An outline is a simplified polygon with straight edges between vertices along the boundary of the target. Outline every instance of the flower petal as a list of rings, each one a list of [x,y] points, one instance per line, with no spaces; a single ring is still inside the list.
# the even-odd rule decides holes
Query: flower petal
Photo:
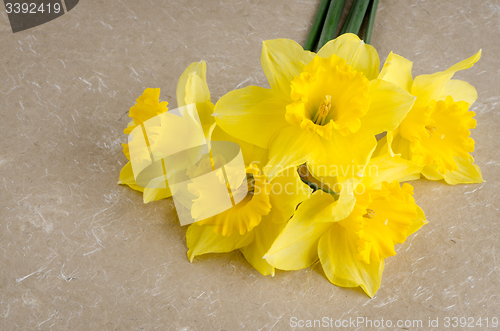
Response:
[[[145,187],[143,193],[143,201],[144,203],[148,203],[154,201],[156,201],[170,197],[172,194],[169,187],[165,188],[149,188]]]
[[[267,177],[271,180],[282,171],[290,167],[295,167],[306,162],[317,158],[317,154],[316,151],[322,149],[321,138],[316,133],[304,131],[298,126],[288,126],[277,133],[273,138],[271,142],[269,151],[270,159],[264,170]]]
[[[203,61],[192,63],[187,67],[179,79],[177,86],[177,99],[178,107],[184,106],[188,104],[210,101],[210,95],[206,80],[206,63]]]
[[[399,128],[393,131],[389,131],[387,134],[387,141],[391,152],[397,154],[401,155],[402,159],[411,160],[411,155],[410,141],[404,138],[399,132]]]
[[[372,154],[372,158],[373,158],[387,154],[393,156],[394,154],[392,150],[387,141],[387,135],[386,135],[379,139],[378,139],[376,148]]]
[[[311,193],[311,188],[301,180],[295,167],[291,167],[282,172],[271,181],[270,196],[270,202],[272,206],[271,213],[273,214],[272,218],[273,222],[280,223],[285,223],[291,218],[295,211],[298,204],[307,199]]]
[[[413,179],[417,179],[422,169],[422,167],[410,161],[402,159],[400,155],[391,156],[390,154],[385,154],[372,159],[365,170],[365,176],[362,183],[367,187],[376,189],[380,189],[383,181],[390,182],[397,181],[401,182],[405,180]]]
[[[261,65],[272,89],[287,96],[290,96],[290,84],[294,77],[299,75],[302,71],[303,67],[314,58],[314,53],[304,50],[299,44],[292,40],[287,39],[264,40],[263,45],[261,59]]]
[[[480,58],[483,50],[479,50],[477,53],[470,57],[454,65],[446,70],[446,72],[450,72],[454,73],[457,71],[468,69],[474,65]]]
[[[441,98],[443,94],[445,88],[447,84],[454,74],[450,72],[439,72],[429,75],[421,75],[416,77],[412,86],[411,94],[417,96],[418,104],[426,105],[432,100],[437,100]]]
[[[262,148],[255,145],[236,138],[222,130],[220,126],[216,125],[211,134],[210,141],[229,141],[237,143],[241,149],[243,158],[246,166],[253,164],[257,165],[260,169],[267,163],[268,159],[268,150]]]
[[[356,202],[356,200],[352,192],[354,190],[350,187],[356,187],[356,185],[345,183],[343,186],[338,198],[336,201],[331,195],[320,190],[316,191],[314,199],[315,199],[314,204],[305,204],[303,208],[311,208],[308,212],[315,215],[315,222],[335,222],[347,218],[352,211]],[[307,212],[305,209],[303,213]]]
[[[442,174],[438,171],[438,169],[436,165],[427,165],[422,168],[422,176],[423,174],[425,178],[429,180],[440,180],[444,178]]]
[[[210,128],[215,121],[214,117],[212,116],[214,108],[206,80],[206,63],[203,61],[193,63],[184,71],[179,80],[177,87],[177,101],[179,107],[195,103],[197,112],[205,134],[207,137]]]
[[[458,170],[454,171],[449,171],[444,174],[444,179],[447,183],[451,185],[462,184],[467,184],[480,183],[484,182],[479,166],[473,164],[473,158],[468,159],[457,157],[454,158],[458,166]]]
[[[393,83],[404,89],[405,91],[410,92],[413,81],[412,74],[411,72],[413,63],[403,57],[398,55],[391,52],[388,56],[385,63],[383,68],[378,77],[378,79]]]
[[[428,222],[425,217],[425,215],[422,209],[417,205],[416,207],[417,209],[417,217],[411,222],[410,226],[407,231],[407,236],[409,236],[414,233],[423,226],[423,225],[428,223]]]
[[[365,44],[357,35],[350,33],[346,33],[331,41],[326,44],[319,50],[318,55],[324,58],[329,58],[333,53],[344,59],[347,63],[349,65],[356,70],[363,72],[366,77],[370,80],[374,79],[378,76],[379,70],[379,58],[377,52],[373,46]]]
[[[331,136],[327,139],[323,138],[316,133],[304,130],[297,126],[290,126],[279,131],[271,141],[269,153],[271,157],[264,170],[268,178],[272,179],[282,171],[290,167],[295,167],[306,162],[316,178],[323,177],[338,177],[337,181],[341,182],[349,178],[356,176],[361,176],[364,168],[368,162],[372,153],[375,148],[377,143],[375,138],[371,133],[361,130],[346,136],[342,135],[336,130],[331,130]]]
[[[136,184],[136,182],[133,173],[133,172],[130,160],[121,170],[120,172],[118,184],[122,184],[127,185],[133,189],[138,191],[143,192],[144,188]]]
[[[406,115],[411,110],[416,98],[395,84],[378,79],[371,81],[370,87],[371,101],[369,109],[365,116],[361,118],[361,130],[368,130],[375,135],[385,131],[393,130],[399,125]]]
[[[421,75],[416,77],[412,86],[411,94],[416,96],[420,99],[417,101],[426,104],[431,100],[441,100],[447,97],[444,93],[448,83],[456,71],[468,69],[474,65],[479,59],[481,55],[481,49],[479,52],[469,58],[458,63],[443,72],[439,72],[429,75]]]
[[[333,197],[328,198],[329,195],[321,191],[316,191],[310,198],[302,203],[298,208],[295,214],[275,241],[265,256],[267,262],[278,269],[287,270],[298,270],[311,266],[318,258],[317,245],[320,237],[334,224],[330,222],[316,222],[316,218],[326,216],[320,212],[328,208],[334,200]]]
[[[476,101],[478,96],[476,90],[473,86],[466,82],[461,80],[456,80],[450,79],[445,87],[442,98],[439,100],[445,100],[446,96],[450,95],[454,101],[464,101],[472,105]]]
[[[278,95],[272,90],[254,86],[250,86],[242,89],[231,91],[222,97],[216,104],[214,114],[217,123],[224,131],[237,138],[256,145],[267,150],[270,141],[277,131],[289,125],[285,119],[285,106],[292,101]]]
[[[186,234],[187,246],[189,249],[187,253],[188,259],[192,262],[196,256],[208,253],[218,253],[229,252],[231,251],[247,245],[253,240],[254,236],[253,230],[242,235],[236,232],[229,236],[223,236],[214,232],[214,226],[201,226],[195,223],[189,226]]]
[[[263,257],[269,249],[277,237],[286,225],[286,222],[278,223],[274,222],[272,212],[267,216],[263,217],[261,223],[253,229],[254,235],[254,240],[246,246],[240,248],[240,250],[248,262],[263,275],[274,275],[276,269],[268,263]]]
[[[129,116],[133,119],[133,123],[128,123],[127,127],[124,131],[125,134],[129,134],[135,127],[156,116],[169,110],[167,109],[168,102],[162,101],[164,102],[159,102],[160,92],[160,88],[146,88],[141,96],[138,97],[134,106],[129,109]]]
[[[342,182],[348,178],[361,177],[364,169],[368,163],[372,154],[376,147],[377,143],[375,136],[369,132],[364,130],[360,130],[354,133],[344,136],[333,130],[331,139],[321,139],[322,148],[318,153],[323,156],[319,161],[312,160],[311,167],[315,177],[338,177],[338,181]]]
[[[352,232],[339,225],[335,225],[319,240],[318,249],[318,254],[327,278],[335,285],[343,287],[355,287],[359,286],[372,298],[380,286],[382,275],[384,268],[384,262],[382,258],[380,262],[372,261],[368,264],[356,258],[357,252],[356,239],[356,235]]]

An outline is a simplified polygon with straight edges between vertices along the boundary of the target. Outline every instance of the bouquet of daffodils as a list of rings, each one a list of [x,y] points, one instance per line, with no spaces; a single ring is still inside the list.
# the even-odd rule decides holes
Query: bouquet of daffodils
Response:
[[[245,195],[228,209],[208,217],[201,217],[200,208],[192,208],[194,222],[187,229],[187,255],[191,263],[198,255],[239,250],[250,264],[263,275],[274,275],[276,269],[297,270],[309,267],[319,260],[327,278],[333,284],[344,287],[360,287],[372,298],[381,284],[385,259],[396,254],[395,245],[403,242],[427,222],[423,210],[414,202],[412,185],[404,182],[424,177],[430,180],[443,180],[448,184],[483,182],[480,170],[470,154],[475,148],[469,131],[475,127],[474,113],[468,109],[477,97],[476,89],[465,81],[451,79],[455,72],[469,68],[480,58],[480,52],[442,72],[412,77],[412,62],[391,52],[380,71],[377,51],[353,34],[347,33],[327,43],[316,53],[305,50],[294,41],[285,39],[263,41],[261,63],[271,88],[251,86],[229,92],[213,104],[206,81],[206,63],[192,63],[181,76],[177,88],[177,100],[179,107],[195,105],[207,142],[228,141],[240,146],[245,166]],[[168,112],[167,103],[159,100],[160,90],[147,88],[130,110],[129,115],[133,120],[124,131],[128,134],[151,119]],[[139,185],[128,145],[123,143],[125,156],[131,160],[121,171],[119,183],[143,192],[144,202],[170,197],[174,190],[170,179],[161,187]],[[184,171],[193,177],[203,165],[217,169],[217,158],[200,159]]]

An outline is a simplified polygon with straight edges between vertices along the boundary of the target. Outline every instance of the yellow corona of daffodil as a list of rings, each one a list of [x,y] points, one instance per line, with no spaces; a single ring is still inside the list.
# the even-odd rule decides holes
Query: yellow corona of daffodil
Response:
[[[196,108],[205,134],[208,135],[209,129],[214,123],[212,115],[214,108],[206,81],[206,65],[204,61],[193,63],[184,71],[179,80],[177,87],[177,102],[179,107],[191,104],[196,104]],[[142,124],[153,117],[168,111],[167,102],[159,102],[160,88],[147,88],[137,100],[135,105],[130,108],[129,115],[133,120],[128,125],[123,133],[129,134],[136,127]],[[136,184],[133,173],[128,148],[128,144],[122,144],[124,153],[129,161],[121,170],[118,184],[124,184],[136,190],[143,192],[143,199],[145,203],[165,198],[170,197],[171,193],[169,188],[145,188]]]
[[[475,113],[468,109],[477,100],[477,93],[474,87],[464,81],[451,79],[455,72],[469,68],[477,62],[481,55],[481,50],[477,54],[457,64],[442,72],[418,76],[413,80],[411,72],[412,62],[391,52],[378,78],[397,84],[416,97],[416,102],[399,127],[387,133],[387,142],[394,153],[401,154],[404,158],[423,166],[422,173],[427,179],[438,180],[444,179],[448,184],[471,183],[479,183],[483,181],[479,167],[473,164],[473,158],[470,154],[474,149],[474,141],[470,136],[470,130],[476,127],[476,122],[473,118]]]
[[[354,192],[356,202],[353,209],[347,216],[332,212],[338,202],[331,195],[321,190],[315,192],[297,208],[296,212],[285,228],[275,241],[265,256],[268,263],[276,268],[286,270],[297,270],[311,266],[319,258],[327,277],[333,284],[344,287],[361,287],[372,298],[380,286],[384,263],[384,259],[395,254],[394,245],[403,242],[426,222],[423,212],[416,204],[412,196],[414,187],[406,183],[401,186],[397,180],[406,178],[421,170],[417,166],[396,156],[385,155],[372,159],[366,169],[364,178]]]
[[[281,173],[269,182],[266,177],[255,164],[247,167],[248,177],[248,195],[237,205],[219,214],[190,225],[186,234],[189,260],[193,261],[196,256],[208,253],[217,253],[228,252],[239,249],[250,264],[263,275],[274,275],[275,270],[263,257],[294,212],[297,205],[309,196],[310,188],[300,180],[296,170],[291,168]]]
[[[414,103],[414,97],[397,85],[377,78],[379,70],[379,58],[375,49],[361,41],[355,34],[345,34],[328,43],[316,54],[305,50],[294,41],[285,39],[269,40],[263,43],[261,63],[270,85],[270,89],[252,86],[230,92],[217,101],[214,113],[217,123],[223,130],[239,139],[269,150],[269,161],[264,172],[271,178],[287,167],[294,167],[306,162],[315,175],[335,177],[340,181],[356,176],[359,172],[347,171],[350,167],[364,169],[376,144],[375,134],[395,129]],[[343,168],[345,176],[340,173],[332,174],[330,165],[336,165],[335,170]]]

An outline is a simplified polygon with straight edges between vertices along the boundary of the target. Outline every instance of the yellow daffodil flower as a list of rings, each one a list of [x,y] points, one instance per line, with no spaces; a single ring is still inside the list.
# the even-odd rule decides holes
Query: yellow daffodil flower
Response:
[[[406,183],[401,187],[398,181],[420,171],[419,167],[396,156],[385,155],[372,159],[366,169],[363,181],[356,187],[354,208],[347,216],[331,212],[338,202],[331,195],[321,190],[315,192],[297,208],[296,212],[285,228],[275,241],[265,256],[268,263],[276,268],[286,270],[297,270],[311,266],[319,258],[327,277],[333,284],[344,287],[361,287],[372,298],[380,286],[382,273],[384,268],[384,259],[395,254],[394,245],[403,242],[426,222],[423,212],[416,204],[412,196],[414,187]]]
[[[168,102],[159,102],[160,88],[146,88],[142,95],[136,100],[136,104],[129,109],[129,115],[133,120],[128,123],[127,127],[124,131],[125,134],[129,134],[136,127],[151,118],[167,111]],[[129,161],[122,169],[120,173],[118,184],[122,184],[127,185],[133,189],[144,192],[145,188],[136,184],[132,169],[132,166],[130,160],[129,148],[128,144],[123,143],[122,145],[124,154]]]
[[[217,215],[190,225],[186,234],[189,259],[191,263],[196,256],[208,253],[217,253],[228,252],[239,249],[250,264],[263,275],[274,275],[275,270],[263,257],[294,212],[297,205],[309,196],[310,190],[308,186],[301,181],[295,168],[290,168],[269,182],[266,177],[254,163],[247,168],[249,193],[239,204]]]
[[[204,61],[192,63],[187,68],[181,76],[177,86],[177,102],[179,107],[191,104],[196,104],[196,108],[204,131],[207,137],[210,128],[214,123],[214,119],[212,115],[214,107],[206,81],[206,65]],[[168,111],[167,102],[159,102],[160,89],[147,88],[144,92],[137,100],[135,105],[130,108],[129,115],[133,120],[124,131],[127,135],[137,126],[143,123],[153,117]],[[128,148],[128,144],[122,144],[124,153],[129,161],[121,170],[118,184],[125,184],[136,190],[143,192],[144,203],[170,197],[171,193],[169,188],[145,188],[136,184],[133,174]]]
[[[270,85],[270,89],[252,86],[230,92],[217,101],[214,113],[217,123],[223,130],[237,138],[269,150],[269,162],[264,171],[271,178],[287,167],[295,167],[306,162],[317,177],[330,176],[340,181],[353,177],[352,171],[345,171],[346,175],[332,173],[328,168],[332,165],[345,170],[352,167],[363,171],[376,144],[375,134],[396,128],[413,104],[415,98],[397,85],[378,79],[379,59],[377,52],[372,46],[364,44],[355,34],[345,34],[328,43],[316,54],[305,50],[294,41],[285,39],[269,40],[263,43],[261,63]]]
[[[476,122],[473,118],[475,113],[468,109],[477,100],[477,93],[474,87],[464,81],[451,79],[455,72],[469,68],[478,61],[481,55],[481,50],[477,54],[457,64],[442,72],[418,76],[413,80],[411,74],[412,62],[391,52],[378,78],[397,84],[416,97],[416,102],[399,127],[387,134],[388,147],[395,153],[401,154],[405,158],[423,166],[422,173],[425,177],[431,180],[439,180],[444,179],[448,184],[471,183],[479,183],[483,181],[479,167],[473,164],[473,158],[470,154],[474,149],[474,140],[470,137],[470,130],[476,127]]]

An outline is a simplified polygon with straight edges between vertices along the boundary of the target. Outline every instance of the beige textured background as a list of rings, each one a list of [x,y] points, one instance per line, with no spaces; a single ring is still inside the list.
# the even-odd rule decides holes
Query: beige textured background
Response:
[[[431,222],[399,248],[397,256],[388,259],[381,289],[372,300],[359,290],[338,288],[329,283],[318,266],[295,272],[278,272],[274,278],[260,276],[237,252],[200,257],[192,265],[186,258],[185,228],[179,227],[171,199],[144,205],[140,193],[116,184],[121,166],[126,162],[119,145],[127,139],[122,131],[128,121],[127,112],[145,87],[162,87],[162,97],[173,109],[177,79],[189,63],[203,59],[208,63],[208,81],[214,102],[225,92],[248,84],[268,86],[259,64],[262,39],[291,38],[303,44],[319,2],[283,0],[264,1],[200,0],[181,1],[83,0],[70,13],[41,26],[13,35],[5,11],[0,5],[0,330],[289,330],[291,319],[350,318],[421,319],[426,326],[429,318],[459,317],[500,318],[499,168],[500,154],[498,145],[500,78],[500,2],[475,0],[417,1],[380,0],[373,40],[383,62],[391,50],[414,61],[414,75],[442,70],[482,49],[484,57],[472,68],[456,76],[475,85],[480,96],[473,108],[478,124],[472,135],[476,142],[474,155],[487,182],[480,185],[451,186],[423,180],[415,183],[415,197]]]

